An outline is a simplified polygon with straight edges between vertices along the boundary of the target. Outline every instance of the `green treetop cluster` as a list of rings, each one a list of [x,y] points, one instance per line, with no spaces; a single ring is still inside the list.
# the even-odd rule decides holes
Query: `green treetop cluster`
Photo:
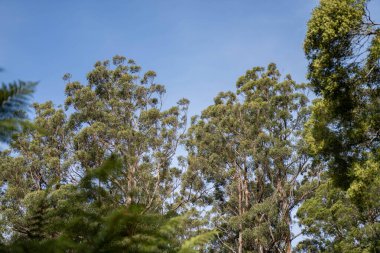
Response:
[[[71,74],[66,74],[65,105],[56,107],[52,102],[32,105],[36,116],[30,124],[25,121],[25,106],[35,84],[27,83],[4,85],[0,91],[0,139],[9,142],[8,148],[0,153],[0,252],[220,252],[249,253],[330,252],[343,253],[380,252],[380,25],[372,20],[365,0],[321,0],[309,20],[304,48],[308,63],[308,84],[297,83],[288,75],[281,75],[275,64],[250,69],[236,81],[236,90],[220,92],[212,104],[188,122],[188,100],[182,99],[172,107],[162,104],[166,88],[155,81],[156,73],[152,71],[143,72],[134,61],[118,55],[110,61],[97,62],[84,83],[73,81]],[[179,145],[185,146],[186,154],[175,161]],[[307,95],[311,90],[316,97],[312,102]],[[300,234],[295,234],[297,225],[301,227]]]

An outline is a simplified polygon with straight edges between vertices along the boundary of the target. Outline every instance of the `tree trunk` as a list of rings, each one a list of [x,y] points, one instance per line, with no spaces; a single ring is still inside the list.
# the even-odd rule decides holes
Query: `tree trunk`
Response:
[[[243,212],[243,192],[242,179],[240,169],[238,175],[238,202],[239,214],[239,218],[241,219]],[[240,220],[239,228],[238,247],[238,253],[242,253],[243,251],[243,239],[242,235],[243,229],[242,223]]]
[[[133,200],[132,199],[132,193],[135,188],[135,182],[134,178],[135,170],[134,166],[131,166],[128,170],[127,186],[128,190],[126,198],[126,206],[127,206],[131,205]]]
[[[240,225],[239,237],[238,242],[238,253],[242,253],[243,251],[243,245],[242,230],[242,225]]]
[[[287,225],[288,225],[288,229],[287,233],[288,232],[286,237],[285,240],[286,249],[286,253],[290,253],[292,252],[291,239],[291,222],[290,215],[287,210],[286,215],[286,217],[285,217]]]

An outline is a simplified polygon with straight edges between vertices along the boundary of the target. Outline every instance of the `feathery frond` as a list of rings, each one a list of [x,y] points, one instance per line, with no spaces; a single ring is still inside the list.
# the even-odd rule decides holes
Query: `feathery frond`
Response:
[[[9,140],[10,136],[22,126],[23,122],[22,122],[26,117],[26,112],[25,110],[28,104],[29,99],[33,92],[37,83],[35,82],[29,82],[19,81],[8,84],[3,83],[0,89],[0,141],[5,142]]]

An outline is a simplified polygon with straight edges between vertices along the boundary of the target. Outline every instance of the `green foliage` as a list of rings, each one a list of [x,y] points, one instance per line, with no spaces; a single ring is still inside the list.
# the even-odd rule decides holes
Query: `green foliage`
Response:
[[[162,97],[165,91],[164,87],[153,82],[155,75],[154,71],[149,71],[140,79],[137,74],[141,70],[131,59],[126,66],[124,57],[117,56],[112,59],[116,69],[110,69],[107,61],[95,64],[95,69],[88,74],[89,85],[82,85],[77,82],[68,82],[66,92],[66,106],[73,106],[69,118],[63,109],[57,108],[50,102],[33,105],[36,115],[32,127],[27,127],[15,135],[9,145],[9,149],[0,153],[1,205],[0,225],[2,243],[1,252],[193,252],[204,247],[214,234],[206,229],[194,231],[193,214],[178,215],[172,207],[175,203],[176,178],[180,177],[181,171],[171,165],[177,147],[184,137],[188,100],[181,99],[176,106],[162,110]],[[70,80],[71,75],[65,75],[66,80]]]
[[[186,227],[188,216],[178,216],[169,213],[165,215],[156,212],[145,213],[146,207],[139,205],[131,205],[127,207],[120,206],[116,208],[108,205],[107,201],[100,201],[93,198],[97,196],[96,189],[86,187],[87,183],[82,183],[77,186],[66,184],[57,189],[49,189],[32,192],[25,197],[24,205],[27,212],[24,218],[27,230],[24,235],[17,238],[9,245],[4,248],[4,252],[37,252],[41,251],[50,252],[139,252],[143,253],[164,252],[190,252],[208,242],[214,234],[213,232],[205,233],[188,239],[177,233]],[[102,167],[110,169],[118,165],[113,157]],[[84,180],[89,180],[90,176],[86,176]],[[97,178],[92,176],[91,181]]]
[[[379,86],[380,82],[379,25],[372,21],[367,6],[368,1],[340,0],[322,0],[315,10],[309,23],[305,44],[305,50],[309,63],[309,77],[313,88],[320,97],[313,102],[312,114],[305,130],[305,138],[309,144],[309,152],[313,157],[315,162],[326,166],[326,172],[320,186],[313,197],[305,202],[298,211],[299,220],[304,227],[304,234],[310,236],[298,245],[299,252],[380,252],[379,221],[380,217],[379,208],[379,161],[380,139]]]
[[[330,179],[320,186],[316,192],[314,197],[304,203],[298,211],[297,215],[304,226],[304,235],[309,235],[310,239],[303,240],[297,247],[299,252],[378,252],[380,249],[380,225],[378,221],[380,204],[379,193],[380,186],[378,176],[374,181],[370,180],[366,180],[366,191],[358,193],[357,185],[363,183],[363,181],[355,181],[354,186],[347,191],[341,189],[334,186]],[[377,170],[379,170],[379,164],[377,164]]]
[[[0,252],[134,252],[138,253],[247,252],[292,252],[292,225],[299,221],[304,236],[296,248],[296,252],[380,252],[380,110],[380,27],[369,17],[368,0],[321,0],[310,19],[304,45],[308,66],[309,85],[296,83],[290,76],[282,77],[275,64],[269,64],[267,68],[257,67],[247,71],[236,83],[236,91],[221,92],[214,98],[214,103],[192,118],[190,129],[186,132],[189,101],[183,98],[173,107],[163,106],[165,87],[157,83],[155,71],[142,72],[133,60],[120,56],[96,63],[84,83],[73,81],[70,73],[63,76],[66,83],[64,108],[55,106],[50,102],[33,105],[36,116],[32,124],[25,121],[25,108],[36,84],[19,82],[0,87],[0,141],[9,141],[9,149],[0,153]],[[179,145],[186,143],[187,157],[179,157],[178,166],[173,163]],[[305,92],[310,86],[317,96],[310,107]],[[297,222],[291,215],[297,210]]]
[[[162,110],[162,98],[165,93],[165,87],[154,82],[156,75],[154,71],[148,71],[139,78],[140,67],[132,60],[127,61],[125,57],[115,56],[112,61],[115,68],[111,68],[109,61],[97,62],[93,71],[87,74],[88,84],[83,85],[78,82],[69,82],[65,90],[67,97],[65,106],[70,107],[74,110],[69,119],[68,126],[74,135],[73,140],[75,160],[83,170],[88,171],[99,167],[104,159],[112,153],[118,156],[122,165],[118,171],[113,171],[110,175],[106,169],[97,169],[97,173],[105,173],[101,187],[112,193],[115,202],[127,205],[135,203],[143,204],[149,209],[158,209],[166,208],[165,200],[174,194],[175,182],[180,174],[180,170],[170,165],[178,145],[183,138],[186,124],[188,101],[184,99],[180,100],[176,106]],[[144,185],[145,189],[139,188],[140,184]]]
[[[19,130],[22,126],[26,126],[29,124],[27,122],[23,121],[26,116],[25,108],[27,107],[29,99],[34,90],[36,83],[32,82],[28,82],[18,81],[7,85],[3,83],[0,89],[0,141],[4,142],[9,141],[12,134]]]
[[[216,231],[209,231],[211,232],[206,232],[191,238],[184,242],[183,243],[178,253],[194,253],[199,252],[200,247],[208,243],[214,238],[217,233]]]
[[[188,169],[183,178],[183,195],[192,200],[192,204],[203,206],[211,205],[212,225],[220,232],[214,246],[216,250],[221,247],[238,252],[244,250],[257,252],[262,251],[279,252],[283,249],[289,249],[292,238],[290,227],[292,222],[290,213],[315,187],[306,181],[302,182],[298,179],[303,173],[305,178],[314,174],[316,169],[311,167],[304,152],[305,145],[300,134],[308,114],[307,99],[303,92],[305,85],[295,83],[289,75],[282,80],[275,64],[270,64],[267,69],[258,67],[248,71],[237,81],[237,92],[222,92],[214,99],[215,103],[204,110],[201,116],[193,118],[188,141]]]
[[[323,97],[315,105],[312,128],[311,133],[318,157],[329,163],[329,169],[335,183],[340,186],[347,188],[353,179],[352,174],[353,164],[363,159],[362,152],[368,150],[377,153],[379,149],[379,86],[380,60],[379,42],[380,30],[377,24],[372,21],[367,10],[367,1],[345,0],[322,0],[315,10],[308,24],[308,29],[304,46],[306,55],[309,61],[309,69],[308,76],[316,93]]]

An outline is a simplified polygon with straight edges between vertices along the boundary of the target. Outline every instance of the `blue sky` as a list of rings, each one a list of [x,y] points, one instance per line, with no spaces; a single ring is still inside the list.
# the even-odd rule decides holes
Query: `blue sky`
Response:
[[[63,74],[68,72],[72,74],[72,80],[85,81],[86,74],[97,60],[108,59],[117,54],[132,58],[146,70],[155,70],[158,75],[158,82],[166,85],[168,92],[165,99],[166,106],[173,105],[180,97],[186,97],[191,101],[190,114],[198,113],[213,101],[213,97],[220,91],[234,89],[236,79],[252,66],[265,66],[271,62],[277,63],[282,73],[290,73],[297,82],[305,81],[306,63],[302,48],[307,23],[313,8],[317,5],[318,0],[142,0],[67,0],[63,1],[41,0],[0,0],[0,66],[6,69],[0,76],[0,80],[7,82],[17,79],[39,81],[39,85],[33,100],[40,102],[51,100],[56,104],[63,104],[65,83],[62,79]],[[372,1],[372,10],[380,10],[380,1]]]
[[[117,54],[132,58],[145,70],[155,70],[158,75],[158,82],[164,84],[168,92],[164,101],[168,107],[181,97],[185,97],[191,100],[190,114],[198,113],[213,101],[213,97],[220,91],[234,89],[236,79],[248,69],[256,65],[265,66],[271,62],[277,62],[282,73],[290,73],[298,81],[305,81],[306,65],[302,49],[302,45],[306,30],[306,24],[312,10],[317,2],[313,0],[269,0],[263,1],[247,0],[124,0],[96,1],[82,0],[48,1],[36,0],[32,1],[0,0],[0,64],[5,70],[0,76],[2,81],[11,81],[17,79],[39,81],[39,85],[34,97],[34,101],[43,102],[51,99],[55,104],[63,104],[65,83],[62,79],[63,74],[68,72],[73,75],[73,80],[85,81],[86,74],[97,60],[107,59]]]

